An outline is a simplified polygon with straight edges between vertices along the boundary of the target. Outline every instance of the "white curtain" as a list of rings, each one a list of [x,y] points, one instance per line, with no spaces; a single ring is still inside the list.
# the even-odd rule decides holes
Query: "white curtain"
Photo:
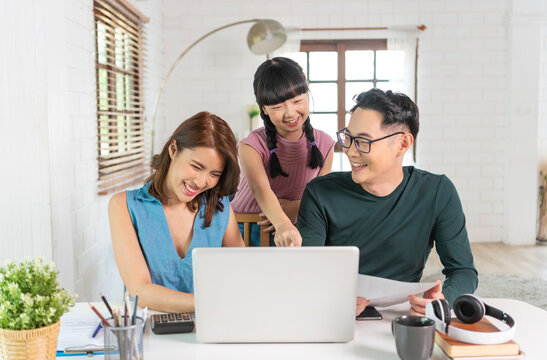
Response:
[[[418,30],[414,31],[410,30],[390,30],[387,31],[387,49],[390,50],[402,51],[404,53],[403,76],[404,88],[403,92],[415,101],[418,96],[415,92],[416,86],[416,53],[417,49],[416,47],[418,35]]]
[[[403,66],[403,92],[416,102],[417,96],[416,92],[417,86],[416,70],[418,35],[419,35],[419,31],[391,29],[388,31],[387,44],[387,50],[402,51],[404,55]],[[416,165],[415,150],[416,144],[413,144],[412,148],[407,151],[403,160],[403,165]]]

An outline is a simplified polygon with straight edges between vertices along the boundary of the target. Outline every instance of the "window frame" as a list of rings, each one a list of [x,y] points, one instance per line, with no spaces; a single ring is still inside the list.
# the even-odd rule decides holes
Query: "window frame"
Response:
[[[307,64],[306,75],[309,79],[310,64],[309,63],[309,52],[332,51],[337,52],[337,81],[317,81],[309,80],[310,83],[318,83],[325,82],[332,83],[336,82],[337,86],[337,128],[339,130],[345,127],[345,117],[347,112],[345,108],[345,93],[346,83],[351,82],[363,82],[361,81],[373,82],[374,88],[378,82],[383,81],[376,78],[376,50],[387,50],[387,39],[349,39],[347,40],[301,40],[300,48],[300,52],[305,52]],[[346,80],[345,75],[345,53],[350,50],[374,50],[374,75],[373,79]],[[343,151],[341,147],[336,141],[335,148],[336,153]],[[331,114],[334,112],[312,112],[312,114]]]

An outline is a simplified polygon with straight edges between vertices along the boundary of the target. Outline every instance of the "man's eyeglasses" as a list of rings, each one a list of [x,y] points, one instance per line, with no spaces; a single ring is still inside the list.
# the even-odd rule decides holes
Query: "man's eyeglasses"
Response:
[[[396,132],[386,136],[377,139],[371,140],[361,137],[354,137],[348,134],[347,129],[348,128],[344,128],[336,132],[337,136],[338,142],[342,147],[347,149],[351,147],[352,143],[355,143],[357,150],[363,153],[369,153],[371,149],[371,143],[382,140],[398,134],[404,134],[404,132]]]

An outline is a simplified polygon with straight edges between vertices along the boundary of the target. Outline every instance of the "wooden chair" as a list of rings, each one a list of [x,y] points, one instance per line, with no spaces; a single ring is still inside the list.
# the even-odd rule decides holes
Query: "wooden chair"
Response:
[[[259,216],[259,214],[241,214],[235,213],[236,222],[242,222],[244,225],[244,242],[246,246],[249,246],[250,240],[250,233],[251,223],[256,223],[264,219]],[[260,228],[260,239],[261,247],[268,247],[270,244],[270,233],[262,231],[267,227],[262,225]]]

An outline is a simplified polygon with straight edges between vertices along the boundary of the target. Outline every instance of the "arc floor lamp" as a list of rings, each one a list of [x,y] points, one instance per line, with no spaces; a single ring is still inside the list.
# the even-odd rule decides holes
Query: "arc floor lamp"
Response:
[[[158,109],[160,98],[165,85],[174,69],[182,58],[196,45],[203,40],[213,34],[221,30],[237,25],[247,23],[255,23],[248,32],[247,39],[248,46],[251,52],[258,55],[269,54],[283,45],[287,39],[287,35],[284,27],[277,21],[269,19],[249,19],[228,24],[217,28],[207,33],[195,41],[186,48],[181,53],[176,59],[163,79],[161,86],[155,100],[151,125],[151,159],[154,153],[155,121]]]

